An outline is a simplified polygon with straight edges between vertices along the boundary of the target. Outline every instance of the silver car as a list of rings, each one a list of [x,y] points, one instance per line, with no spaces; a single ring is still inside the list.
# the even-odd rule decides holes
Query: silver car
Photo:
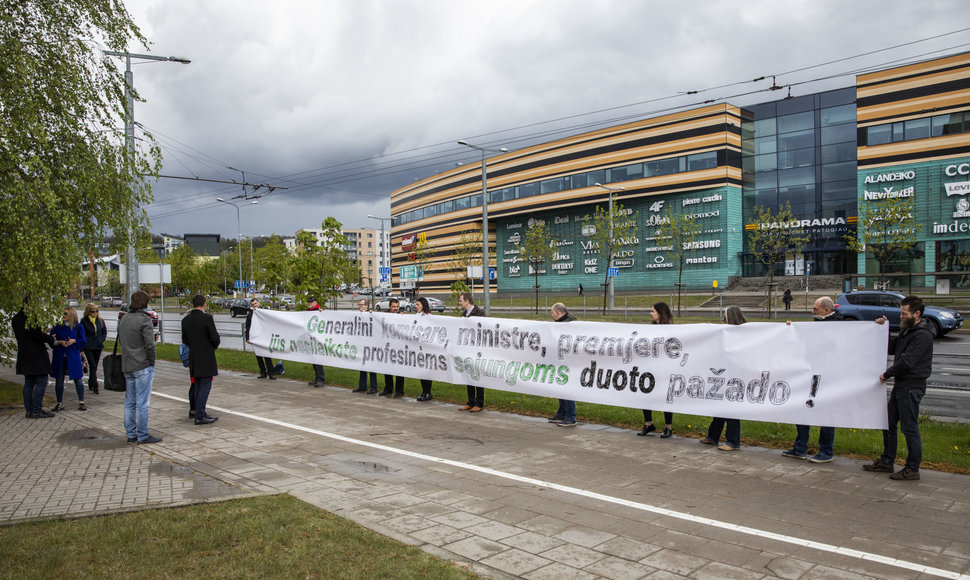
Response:
[[[413,312],[414,310],[413,304],[405,298],[400,296],[388,296],[375,304],[374,310],[380,312],[385,312],[389,310],[389,303],[392,298],[399,300],[400,311],[405,312]]]

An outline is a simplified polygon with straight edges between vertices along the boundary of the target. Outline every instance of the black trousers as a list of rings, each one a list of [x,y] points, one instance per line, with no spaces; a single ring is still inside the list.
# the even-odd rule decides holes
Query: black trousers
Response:
[[[261,375],[265,375],[272,374],[273,368],[274,366],[271,357],[264,357],[256,356],[258,367]]]
[[[467,395],[468,397],[467,404],[473,406],[484,407],[484,388],[467,385]]]
[[[88,372],[89,376],[88,387],[93,391],[98,391],[97,371],[100,358],[102,353],[102,349],[97,349],[93,350],[83,350],[88,363]]]
[[[644,423],[652,423],[652,410],[643,410]],[[664,419],[665,425],[672,424],[673,412],[664,412]]]
[[[428,379],[421,379],[420,381],[422,392],[422,394],[431,394],[432,386],[432,381]]]
[[[402,376],[384,375],[384,379],[385,385],[384,392],[389,394],[395,392],[403,394],[404,390],[404,377]]]
[[[323,366],[314,364],[313,366],[314,372],[314,381],[316,382],[325,383],[325,371]]]

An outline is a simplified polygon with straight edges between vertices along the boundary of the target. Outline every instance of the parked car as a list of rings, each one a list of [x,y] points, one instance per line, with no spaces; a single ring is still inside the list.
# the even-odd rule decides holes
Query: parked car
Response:
[[[151,319],[154,327],[157,327],[159,322],[157,313],[149,306],[145,310]],[[128,303],[122,303],[118,315],[119,322],[123,316],[129,311]]]
[[[247,316],[251,309],[250,300],[246,298],[234,300],[229,307],[231,317],[242,316]]]
[[[444,312],[446,306],[444,302],[439,299],[430,297],[426,297],[431,311]]]
[[[374,296],[383,296],[390,295],[391,291],[389,288],[383,287],[375,287],[373,291]]]
[[[121,297],[104,296],[101,300],[101,307],[121,307],[124,303]]]
[[[835,306],[845,319],[852,320],[875,320],[883,316],[888,319],[891,330],[898,330],[900,326],[900,314],[901,302],[906,295],[895,291],[873,290],[865,290],[839,294]],[[924,317],[929,321],[938,338],[963,326],[963,318],[959,311],[947,308],[925,305]]]
[[[389,303],[392,298],[396,298],[399,302],[401,312],[413,312],[414,310],[413,304],[403,297],[399,296],[388,296],[375,304],[374,310],[380,312],[389,310]]]
[[[280,304],[280,308],[287,311],[292,310],[295,306],[295,301],[294,297],[290,296],[281,296],[279,298]]]
[[[68,307],[75,307],[75,308],[79,306],[79,301],[75,298],[68,298],[67,303]]]

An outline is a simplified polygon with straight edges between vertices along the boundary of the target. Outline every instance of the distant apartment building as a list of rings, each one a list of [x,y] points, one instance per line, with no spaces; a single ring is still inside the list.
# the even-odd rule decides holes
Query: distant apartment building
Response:
[[[370,228],[346,228],[341,231],[347,239],[347,243],[341,247],[350,261],[355,261],[360,265],[361,279],[360,283],[364,286],[380,286],[379,268],[382,264],[389,265],[390,257],[390,231],[383,232],[383,242],[381,230]],[[288,251],[295,252],[297,245],[296,235],[305,232],[313,235],[317,245],[321,245],[326,239],[326,235],[322,229],[304,228],[296,231],[293,238],[285,238],[283,242]]]

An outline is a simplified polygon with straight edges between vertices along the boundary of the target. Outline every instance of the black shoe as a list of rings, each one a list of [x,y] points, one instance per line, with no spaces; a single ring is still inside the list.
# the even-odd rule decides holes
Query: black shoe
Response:
[[[882,458],[879,458],[872,463],[863,465],[863,469],[867,471],[879,472],[894,473],[894,466],[882,460]]]
[[[378,390],[375,388],[371,388],[367,390],[366,394],[370,395],[377,394],[378,394]]]
[[[193,410],[190,410],[188,416],[190,418],[195,418],[196,414],[197,413]]]
[[[552,417],[547,419],[547,422],[557,424],[563,421],[565,417],[558,416],[554,416]]]
[[[671,428],[669,428],[665,427],[660,437],[663,438],[668,438],[672,436],[672,432]]]
[[[368,388],[364,387],[359,387],[352,390],[353,393],[359,393],[366,392]]]
[[[130,444],[137,443],[137,438],[135,437],[130,437],[128,438],[127,438],[126,442]]]
[[[307,384],[310,386],[316,386],[316,382],[315,380],[313,381],[309,381]]]
[[[55,406],[51,408],[51,412],[58,412],[65,409],[64,405],[62,403],[58,402]]]
[[[78,403],[78,410],[83,411],[85,411],[87,408],[84,402],[82,401]]]
[[[273,374],[269,374],[268,377],[269,380],[276,380],[276,376]]]
[[[385,397],[390,396],[394,393],[387,391],[382,391],[377,395],[380,397]]]
[[[405,395],[404,394],[399,392],[395,392],[392,397],[395,398],[401,398]]]
[[[139,441],[138,442],[139,445],[144,444],[150,444],[157,443],[162,441],[162,438],[154,437],[155,436],[151,436]]]
[[[268,375],[264,373],[265,374],[261,374],[256,377],[258,379],[265,379],[269,376]]]
[[[214,423],[218,418],[216,417],[204,417],[200,418],[195,418],[195,425],[202,425]]]
[[[315,381],[313,384],[314,387],[317,388],[325,387],[326,386],[323,380],[320,381]]]
[[[645,424],[643,428],[636,434],[639,436],[645,436],[652,432],[656,431],[656,427],[652,424]]]
[[[903,469],[890,475],[890,479],[895,480],[920,480],[920,475],[918,470],[914,470],[908,467],[904,467]]]
[[[53,413],[41,410],[40,412],[36,413],[31,413],[27,415],[27,418],[32,419],[43,419],[55,417]]]
[[[431,400],[433,398],[431,394],[432,393],[422,393],[417,399],[417,401],[419,401],[423,402]]]
[[[93,388],[93,393],[97,395],[100,392],[99,387],[96,383]]]

